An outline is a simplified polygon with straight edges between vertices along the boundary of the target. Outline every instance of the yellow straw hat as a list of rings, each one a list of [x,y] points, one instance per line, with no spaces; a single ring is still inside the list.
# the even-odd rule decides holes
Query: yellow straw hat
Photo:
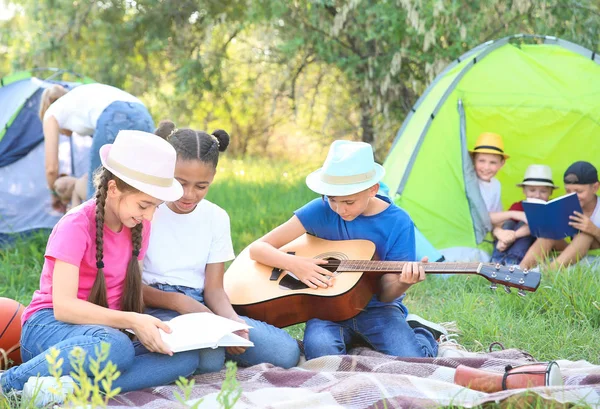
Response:
[[[472,150],[468,151],[473,154],[478,153],[484,153],[501,155],[504,159],[508,159],[510,157],[504,151],[504,145],[503,140],[501,135],[495,133],[489,132],[485,132],[480,134],[476,141],[475,146]]]

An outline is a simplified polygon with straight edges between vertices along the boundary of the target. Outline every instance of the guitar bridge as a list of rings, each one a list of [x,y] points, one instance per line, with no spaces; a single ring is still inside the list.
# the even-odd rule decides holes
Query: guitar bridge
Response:
[[[281,280],[279,283],[279,288],[283,290],[300,290],[305,289],[310,287],[299,280],[295,278],[288,274],[286,274]]]
[[[271,281],[277,281],[283,271],[282,269],[275,267],[272,270],[271,275],[269,279]],[[290,251],[286,254],[295,255],[295,251]]]

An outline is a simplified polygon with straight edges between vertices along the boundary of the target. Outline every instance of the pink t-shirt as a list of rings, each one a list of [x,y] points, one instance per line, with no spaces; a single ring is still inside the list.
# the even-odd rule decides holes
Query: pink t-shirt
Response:
[[[97,274],[95,236],[96,232],[95,219],[95,201],[92,199],[69,211],[55,226],[49,238],[46,249],[45,260],[40,279],[40,289],[35,291],[32,301],[22,314],[22,325],[36,311],[47,308],[53,308],[52,297],[52,283],[54,267],[56,259],[79,267],[79,281],[77,297],[83,300],[87,299]],[[132,253],[131,232],[129,228],[123,227],[120,232],[114,232],[105,225],[103,234],[104,270],[106,281],[108,303],[110,309],[120,310],[120,302],[128,263]],[[150,223],[143,220],[142,237],[142,243],[138,259],[143,260],[149,243]]]

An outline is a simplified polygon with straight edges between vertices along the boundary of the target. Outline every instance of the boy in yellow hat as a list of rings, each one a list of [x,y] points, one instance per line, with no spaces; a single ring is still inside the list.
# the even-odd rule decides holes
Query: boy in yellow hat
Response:
[[[478,180],[480,191],[483,199],[493,227],[492,235],[502,242],[511,242],[514,238],[514,231],[502,229],[501,224],[506,221],[512,219],[527,222],[523,212],[509,211],[504,212],[502,207],[501,198],[501,186],[499,181],[494,177],[504,165],[509,156],[505,153],[503,140],[501,135],[490,132],[484,132],[478,138],[473,149],[469,151],[472,157],[473,163]]]

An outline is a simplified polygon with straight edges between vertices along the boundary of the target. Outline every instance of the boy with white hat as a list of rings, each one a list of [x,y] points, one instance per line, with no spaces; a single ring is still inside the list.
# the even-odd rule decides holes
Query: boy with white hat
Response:
[[[600,200],[597,195],[600,185],[597,169],[591,163],[583,161],[574,162],[565,172],[563,180],[567,194],[576,193],[578,197],[583,213],[575,212],[570,217],[570,225],[579,230],[569,243],[565,240],[553,240],[539,237],[529,250],[520,264],[521,268],[530,268],[540,262],[546,261],[553,250],[562,252],[547,266],[552,270],[573,264],[585,259],[587,263],[596,267],[598,260],[598,250],[600,246]],[[589,254],[591,250],[595,250],[594,255]]]
[[[518,265],[521,261],[535,240],[530,234],[529,226],[524,222],[519,220],[512,219],[505,221],[501,229],[509,233],[502,236],[508,238],[504,240],[497,240],[492,257],[491,262],[507,265]],[[551,169],[548,165],[530,165],[526,170],[523,181],[516,185],[522,188],[524,194],[527,199],[536,199],[547,201],[551,195],[554,189],[558,188],[553,182]],[[521,200],[510,205],[509,212],[524,212]]]
[[[250,256],[260,263],[290,271],[310,288],[327,287],[333,284],[329,280],[333,274],[320,266],[327,261],[295,256],[278,250],[285,244],[306,233],[328,240],[366,239],[375,243],[378,259],[394,261],[412,261],[416,260],[414,225],[407,213],[398,207],[388,197],[377,195],[379,183],[385,172],[382,166],[374,162],[372,147],[365,143],[338,140],[332,144],[323,167],[307,176],[306,181],[309,188],[323,197],[310,202],[296,211],[293,217],[252,244],[250,248]],[[405,292],[413,285],[425,279],[423,267],[419,262],[405,263],[402,274],[384,274],[381,279],[379,292],[359,314],[348,320],[336,322],[314,319],[307,321],[304,339],[305,357],[311,359],[326,355],[345,354],[354,341],[366,341],[369,347],[389,355],[408,357],[433,357],[437,355],[438,346],[431,327],[419,327],[412,329],[406,321],[407,309],[402,302]]]

